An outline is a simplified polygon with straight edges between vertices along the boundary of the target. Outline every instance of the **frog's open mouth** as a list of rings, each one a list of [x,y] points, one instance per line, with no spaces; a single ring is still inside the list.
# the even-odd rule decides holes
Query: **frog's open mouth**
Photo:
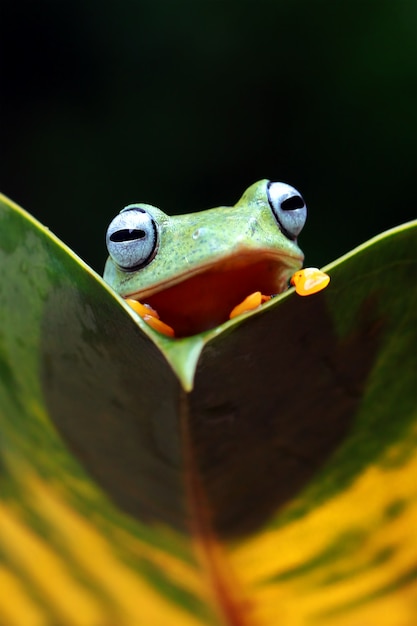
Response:
[[[241,255],[236,259],[214,265],[200,271],[192,276],[177,277],[174,281],[138,292],[126,297],[136,300],[153,308],[163,322],[172,328],[176,337],[190,336],[215,327],[229,319],[231,311],[251,293],[258,292],[270,296],[278,294],[287,289],[290,276],[301,264],[301,259],[274,255],[262,258],[258,255]]]

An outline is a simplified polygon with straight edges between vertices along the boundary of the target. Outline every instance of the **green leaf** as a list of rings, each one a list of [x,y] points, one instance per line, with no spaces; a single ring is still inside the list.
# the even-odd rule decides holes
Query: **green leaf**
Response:
[[[385,233],[326,268],[332,279],[327,291],[302,299],[291,290],[255,311],[195,337],[173,341],[154,332],[76,256],[30,216],[3,197],[0,212],[1,303],[0,314],[0,623],[8,626],[191,625],[285,626],[383,624],[411,624],[415,615],[417,487],[415,382],[416,362],[415,222]]]

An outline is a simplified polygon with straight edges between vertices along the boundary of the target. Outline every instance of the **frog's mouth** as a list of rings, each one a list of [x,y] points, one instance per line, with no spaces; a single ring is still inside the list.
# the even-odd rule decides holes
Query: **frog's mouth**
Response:
[[[255,291],[268,296],[273,296],[286,290],[292,273],[302,266],[302,258],[270,256],[260,259],[258,255],[240,255],[237,259],[231,260],[201,269],[197,273],[180,276],[164,284],[142,290],[126,297],[148,305],[156,311],[161,321],[173,329],[175,337],[187,337],[214,328],[228,320],[233,309]]]

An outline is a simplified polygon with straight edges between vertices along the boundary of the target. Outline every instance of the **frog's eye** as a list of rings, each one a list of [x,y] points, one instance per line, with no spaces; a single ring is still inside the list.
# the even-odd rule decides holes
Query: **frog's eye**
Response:
[[[268,199],[273,212],[284,234],[290,239],[296,239],[305,224],[307,212],[306,206],[302,197],[296,189],[289,185],[279,182],[269,183],[268,190]]]
[[[142,208],[137,207],[125,209],[113,219],[108,228],[106,238],[106,243],[108,251],[113,260],[121,269],[128,270],[134,270],[150,262],[154,256],[156,250],[158,237],[156,224],[150,214]]]

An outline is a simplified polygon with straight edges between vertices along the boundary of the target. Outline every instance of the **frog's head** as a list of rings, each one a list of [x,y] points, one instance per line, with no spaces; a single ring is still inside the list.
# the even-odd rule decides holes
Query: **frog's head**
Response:
[[[275,183],[264,180],[251,186],[235,206],[216,208],[201,212],[170,217],[155,207],[141,203],[128,205],[112,221],[107,232],[107,246],[110,255],[105,266],[104,278],[121,296],[146,303],[157,310],[162,319],[174,329],[177,337],[188,336],[214,327],[226,321],[232,309],[250,293],[260,291],[264,294],[275,295],[287,289],[289,280],[293,273],[302,267],[303,255],[297,244],[297,237],[306,221],[306,207],[302,196],[292,187],[284,183]]]

